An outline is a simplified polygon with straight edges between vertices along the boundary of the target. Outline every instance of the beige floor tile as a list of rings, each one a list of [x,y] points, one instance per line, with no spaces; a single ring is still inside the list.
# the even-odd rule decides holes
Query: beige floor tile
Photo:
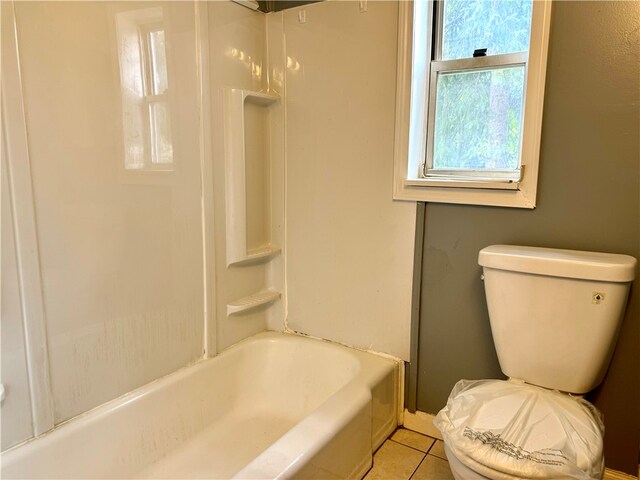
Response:
[[[443,441],[437,439],[431,448],[428,453],[431,455],[433,455],[442,459],[447,460],[447,458],[444,449],[444,445]]]
[[[394,441],[414,448],[426,453],[436,440],[432,438],[407,429],[398,428],[390,438]]]
[[[425,456],[425,454],[406,446],[388,440],[378,449],[373,458],[373,467],[364,478],[364,480],[408,480],[414,472],[417,467]]]
[[[454,478],[447,461],[431,455],[427,455],[416,471],[411,480],[453,480]]]

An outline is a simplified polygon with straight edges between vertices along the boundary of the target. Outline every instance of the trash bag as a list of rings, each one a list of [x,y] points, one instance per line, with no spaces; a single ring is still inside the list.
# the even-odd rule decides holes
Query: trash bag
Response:
[[[491,478],[508,478],[512,476],[531,479],[541,478],[550,479],[564,478],[587,479],[601,479],[604,473],[603,442],[604,427],[601,414],[593,405],[581,398],[516,381],[488,380],[471,381],[461,380],[453,388],[445,408],[440,411],[434,420],[435,426],[441,431],[447,447],[461,460],[475,471]]]

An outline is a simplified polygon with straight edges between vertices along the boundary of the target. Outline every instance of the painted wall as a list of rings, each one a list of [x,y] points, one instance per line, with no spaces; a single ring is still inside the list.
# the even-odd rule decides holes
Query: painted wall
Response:
[[[397,33],[397,2],[368,2],[368,11],[361,12],[357,2],[325,2],[283,11],[286,52],[286,205],[288,327],[296,331],[344,343],[386,352],[408,360],[413,249],[415,225],[415,204],[392,201],[392,191]]]
[[[194,8],[191,4],[74,2],[16,3],[17,27],[33,187],[48,347],[54,422],[59,423],[199,359],[203,354],[203,294],[200,165],[198,134],[198,104],[195,59]],[[122,100],[122,53],[118,48],[117,19],[134,11],[146,11],[154,7],[160,8],[166,35],[169,86],[168,103],[175,168],[169,173],[125,170],[125,138],[131,138]],[[3,283],[3,332],[5,325],[5,292]],[[3,211],[3,237],[7,225]]]
[[[258,0],[259,7],[261,11],[266,12],[278,12],[286,9],[317,2],[323,0]]]
[[[555,2],[552,19],[539,182],[538,207],[533,211],[496,208],[427,204],[419,356],[418,409],[433,414],[443,407],[453,385],[461,378],[500,378],[501,374],[492,341],[477,256],[479,250],[487,245],[504,243],[622,253],[640,257],[640,2]],[[612,363],[604,383],[588,396],[606,416],[605,454],[607,467],[637,474],[640,427],[640,364],[638,360],[638,340],[640,333],[640,283],[636,281]]]

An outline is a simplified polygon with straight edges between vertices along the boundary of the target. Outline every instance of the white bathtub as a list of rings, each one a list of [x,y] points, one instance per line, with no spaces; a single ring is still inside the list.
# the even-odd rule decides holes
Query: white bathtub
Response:
[[[93,410],[62,425],[45,435],[4,452],[1,456],[1,478],[245,478],[361,478],[371,466],[372,453],[397,426],[397,405],[398,365],[391,360],[328,343],[298,336],[266,332],[248,339],[228,349],[218,356],[174,373]]]

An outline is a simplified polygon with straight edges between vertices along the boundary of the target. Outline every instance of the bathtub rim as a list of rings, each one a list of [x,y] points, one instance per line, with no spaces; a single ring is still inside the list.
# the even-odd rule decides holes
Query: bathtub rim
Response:
[[[323,347],[355,356],[359,362],[359,367],[352,380],[370,389],[388,373],[395,370],[400,385],[402,381],[401,370],[403,366],[403,361],[387,355],[355,348],[338,343],[294,332],[263,331],[246,338],[226,348],[213,357],[199,359],[137,388],[56,425],[50,430],[42,434],[15,445],[0,453],[0,471],[4,469],[4,465],[19,461],[25,456],[31,455],[33,449],[45,449],[49,445],[86,428],[125,407],[132,402],[155,393],[173,384],[192,376],[205,369],[225,355],[241,349],[251,344],[271,341],[320,342]],[[348,386],[349,382],[320,404],[310,415],[325,405],[330,399],[339,394]],[[402,388],[397,388],[396,393],[396,401],[401,401]],[[372,431],[372,444],[374,448],[379,439],[373,437]],[[382,368],[365,368],[371,364],[382,366]],[[395,424],[402,418],[396,414]]]

